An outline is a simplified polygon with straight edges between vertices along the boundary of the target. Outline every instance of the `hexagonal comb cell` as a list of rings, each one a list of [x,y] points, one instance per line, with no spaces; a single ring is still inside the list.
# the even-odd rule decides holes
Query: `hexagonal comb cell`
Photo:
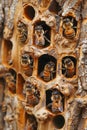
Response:
[[[77,31],[77,21],[75,20],[76,19],[70,16],[66,16],[68,17],[64,17],[63,22],[63,26],[62,24],[63,30],[63,36],[68,39],[74,39],[76,35]]]
[[[72,78],[75,74],[76,76],[76,58],[75,58],[71,56],[67,56],[63,58],[62,61],[62,74],[67,78]]]
[[[56,60],[53,56],[45,54],[43,55],[40,57],[39,56],[38,65],[38,75],[43,81],[48,82],[52,80],[56,77]]]
[[[9,69],[9,70],[5,75],[5,81],[9,91],[14,94],[16,93],[16,77],[17,75],[15,70],[11,69]]]
[[[39,21],[35,23],[34,30],[34,44],[38,47],[43,48],[49,46],[51,41],[50,42],[51,36],[51,28],[43,21]]]
[[[3,48],[5,53],[3,55],[3,62],[8,65],[12,65],[13,64],[12,57],[12,51],[13,45],[11,41],[9,40],[5,40],[4,43]]]
[[[65,121],[65,119],[63,115],[58,115],[53,118],[53,123],[56,129],[60,129],[64,127]]]
[[[52,2],[51,2],[49,7],[49,11],[52,12],[56,14],[58,14],[58,13],[61,9],[61,7],[57,1],[58,0],[52,0]]]
[[[33,20],[33,19],[35,16],[35,11],[34,7],[30,6],[32,5],[27,5],[24,9],[24,14],[27,19],[32,20]]]
[[[21,69],[26,76],[31,76],[33,72],[33,64],[34,60],[31,55],[30,55],[27,53],[23,53],[21,56],[21,60],[20,58],[21,62],[20,60],[21,64]]]
[[[53,113],[54,114],[62,113],[64,110],[64,97],[56,88],[54,89],[50,89],[46,91],[46,105],[47,109]]]
[[[34,84],[27,80],[26,80],[24,85],[23,88],[24,91],[23,91],[25,95],[25,105],[26,103],[25,108],[26,112],[28,109],[28,108],[32,108],[36,106],[39,102],[40,98],[40,92],[37,87],[38,86]]]

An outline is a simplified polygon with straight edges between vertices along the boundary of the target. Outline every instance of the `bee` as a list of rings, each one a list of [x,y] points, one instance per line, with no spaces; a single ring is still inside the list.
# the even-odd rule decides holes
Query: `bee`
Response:
[[[54,78],[55,68],[55,63],[51,61],[50,61],[44,66],[44,70],[40,73],[40,77],[44,79],[43,80],[47,82],[53,79]]]
[[[39,91],[36,86],[31,83],[32,82],[26,81],[24,87],[25,94],[26,98],[25,101],[26,99],[26,105],[32,107],[33,107],[39,103],[40,95]]]
[[[76,34],[74,29],[75,27],[73,25],[73,18],[71,21],[69,18],[65,18],[63,21],[63,35],[68,39],[73,39],[74,38]]]
[[[32,75],[33,67],[33,58],[28,54],[24,53],[23,55],[22,53],[21,60],[21,66],[24,68],[22,68],[24,72],[27,76],[31,76]]]
[[[53,89],[51,98],[52,102],[52,112],[54,113],[59,112],[63,112],[63,105],[62,100],[62,96],[58,90],[54,90]]]
[[[11,93],[16,93],[16,80],[14,76],[9,72],[7,73],[6,73],[5,77],[7,88],[8,86],[9,91],[13,92]]]
[[[49,39],[45,36],[46,31],[44,31],[43,27],[40,25],[39,25],[35,27],[35,44],[40,47],[46,46],[45,45],[45,40],[50,43]]]
[[[63,69],[65,70],[64,75],[68,78],[72,78],[75,74],[75,67],[74,63],[70,58],[66,58],[65,60],[64,58],[64,63],[63,67],[65,67]]]
[[[28,31],[27,27],[23,22],[19,21],[18,20],[17,27],[18,33],[18,37],[19,41],[23,43],[24,42],[26,42],[28,33]]]
[[[35,44],[38,46],[43,47],[45,45],[44,32],[43,27],[41,26],[36,26],[35,29]]]

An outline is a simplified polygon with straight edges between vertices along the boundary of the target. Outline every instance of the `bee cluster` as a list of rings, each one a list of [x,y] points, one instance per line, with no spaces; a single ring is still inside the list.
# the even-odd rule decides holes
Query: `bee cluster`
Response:
[[[55,130],[53,129],[60,130],[80,130],[87,129],[87,103],[86,99],[87,91],[87,44],[86,34],[87,22],[87,18],[83,18],[87,15],[81,16],[81,11],[84,12],[85,8],[84,3],[80,0],[46,0],[33,0],[35,1],[27,0],[9,0],[8,2],[5,0],[0,5],[0,15],[1,13],[0,21],[0,36],[2,37],[2,41],[0,47],[1,51],[0,56],[0,88],[2,93],[0,96],[0,112],[1,116],[0,125],[0,129],[9,130]],[[4,22],[4,26],[1,26],[3,24]],[[80,124],[77,123],[80,121]],[[3,35],[1,33],[2,31]]]

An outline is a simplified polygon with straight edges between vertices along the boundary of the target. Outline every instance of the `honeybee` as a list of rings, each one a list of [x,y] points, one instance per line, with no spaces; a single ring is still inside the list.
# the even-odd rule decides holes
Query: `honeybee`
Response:
[[[73,25],[73,18],[71,21],[69,18],[65,18],[63,21],[63,35],[68,39],[73,39],[74,38],[76,34],[74,29],[75,27]]]
[[[6,72],[5,78],[7,87],[9,88],[7,89],[13,93],[17,92],[16,91],[16,80],[13,75],[9,72],[7,74]]]
[[[43,80],[47,82],[53,79],[54,78],[55,68],[55,63],[51,61],[47,63],[44,67],[44,69],[42,73],[41,71],[40,77],[44,79]]]
[[[64,75],[68,78],[72,78],[75,74],[75,67],[74,63],[70,58],[66,58],[65,60],[64,58],[64,63],[63,67],[65,68],[63,68],[65,71]]]
[[[26,105],[32,107],[33,107],[39,103],[40,95],[39,91],[36,86],[31,83],[32,82],[26,81],[24,87],[26,98]]]
[[[50,43],[49,39],[45,36],[46,31],[44,31],[43,27],[40,25],[39,25],[35,27],[35,44],[40,47],[46,46],[45,45],[45,40]]]
[[[30,55],[25,53],[26,54],[22,54],[21,59],[21,66],[24,68],[22,68],[24,72],[27,76],[31,76],[32,75],[33,67],[33,59]]]
[[[27,27],[23,22],[19,21],[18,20],[17,27],[18,33],[18,37],[19,41],[23,43],[24,42],[27,40],[28,31]]]
[[[41,47],[45,45],[44,32],[43,27],[39,25],[40,26],[36,26],[35,29],[35,43],[37,46],[41,46]]]
[[[63,112],[63,105],[62,100],[62,96],[58,90],[53,90],[52,93],[52,98],[51,96],[52,104],[52,112],[54,113],[59,112]]]

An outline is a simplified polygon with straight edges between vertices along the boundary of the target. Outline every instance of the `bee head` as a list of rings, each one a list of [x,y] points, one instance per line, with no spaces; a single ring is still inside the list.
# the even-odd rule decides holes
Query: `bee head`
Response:
[[[53,98],[56,99],[60,99],[61,97],[61,95],[59,91],[57,90],[53,90],[52,95]]]
[[[35,27],[35,30],[43,30],[43,27],[39,25]]]
[[[52,93],[52,95],[60,95],[59,91],[57,90],[53,90]]]
[[[70,21],[70,19],[69,18],[65,18],[63,21],[63,23],[69,23]]]
[[[64,60],[65,67],[69,67],[72,66],[73,62],[70,58],[68,58]]]
[[[66,27],[70,27],[68,26],[72,27],[73,25],[73,24],[69,18],[65,18],[63,21],[63,25]]]

